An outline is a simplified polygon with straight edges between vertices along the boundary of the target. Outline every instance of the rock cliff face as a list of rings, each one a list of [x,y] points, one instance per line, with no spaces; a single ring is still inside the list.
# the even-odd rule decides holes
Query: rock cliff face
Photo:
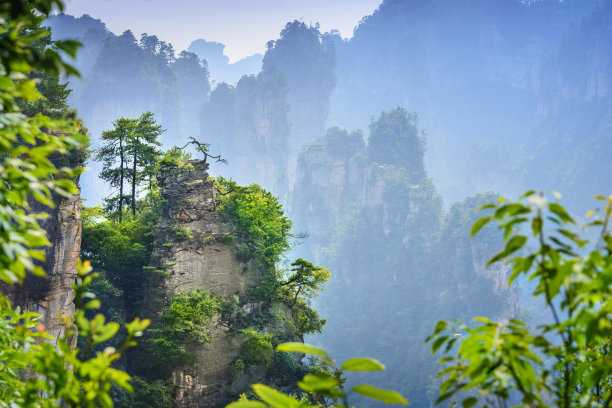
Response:
[[[222,299],[235,299],[238,309],[229,321],[216,314],[209,325],[209,341],[193,351],[192,362],[174,369],[170,373],[175,389],[174,397],[179,407],[213,407],[222,406],[234,399],[236,392],[244,392],[253,381],[261,381],[266,373],[265,367],[258,366],[248,367],[240,374],[232,373],[230,368],[236,361],[246,340],[239,330],[244,327],[234,322],[252,314],[261,312],[264,307],[262,303],[248,300],[248,292],[260,281],[263,272],[260,266],[241,255],[244,245],[235,238],[236,232],[217,209],[217,190],[207,172],[208,166],[204,161],[192,160],[186,168],[175,168],[163,171],[158,178],[162,199],[167,201],[167,206],[156,227],[153,253],[151,263],[152,272],[147,276],[145,284],[145,296],[142,315],[155,317],[165,309],[174,296],[200,290]],[[288,327],[274,327],[279,323],[272,321],[269,325],[258,327],[259,331],[277,336]],[[274,313],[289,318],[287,310],[277,305]]]
[[[34,212],[47,212],[50,216],[41,222],[41,226],[45,229],[52,246],[45,249],[46,261],[44,268],[48,277],[42,278],[31,275],[27,276],[23,284],[14,285],[3,290],[10,298],[14,306],[19,306],[42,315],[41,321],[48,333],[56,339],[65,333],[64,317],[72,317],[74,310],[74,296],[71,286],[76,276],[76,262],[79,255],[81,239],[80,193],[71,198],[61,200],[53,210],[36,203],[32,205]]]
[[[301,153],[298,159],[296,186],[294,190],[293,207],[298,229],[309,233],[310,238],[305,242],[311,254],[319,254],[322,248],[329,245],[336,227],[343,217],[345,208],[365,196],[365,187],[363,181],[363,174],[358,163],[346,158],[335,158],[330,155],[325,144],[321,143],[316,143],[306,147]]]

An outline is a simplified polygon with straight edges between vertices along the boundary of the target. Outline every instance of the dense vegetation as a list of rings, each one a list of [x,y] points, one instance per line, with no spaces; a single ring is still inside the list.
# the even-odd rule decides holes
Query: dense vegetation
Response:
[[[0,79],[2,100],[1,121],[3,125],[0,134],[2,150],[0,165],[2,173],[0,211],[2,219],[0,253],[0,280],[9,285],[23,283],[28,271],[44,278],[45,272],[40,263],[46,260],[42,247],[52,245],[38,222],[48,216],[38,206],[53,208],[57,200],[69,198],[78,191],[74,179],[80,172],[80,168],[57,168],[52,157],[61,163],[65,157],[78,157],[87,140],[73,114],[65,116],[64,102],[65,90],[58,82],[59,74],[76,74],[75,69],[60,57],[60,51],[74,57],[78,44],[72,41],[60,42],[36,41],[49,38],[50,33],[39,28],[44,16],[48,16],[53,6],[63,8],[63,3],[35,1],[27,3],[4,1],[0,5],[3,54]],[[129,375],[111,366],[127,348],[136,344],[134,340],[150,323],[136,319],[126,326],[126,338],[117,349],[112,348],[90,355],[95,346],[112,338],[118,331],[120,324],[113,322],[107,324],[102,314],[97,314],[90,320],[85,313],[99,308],[100,302],[88,291],[93,279],[89,262],[75,264],[77,279],[73,286],[76,311],[73,316],[67,316],[65,326],[56,339],[46,332],[37,313],[14,307],[4,293],[0,294],[0,356],[2,360],[0,398],[2,405],[23,407],[56,406],[60,403],[69,407],[113,407],[109,392],[113,384],[130,391]],[[45,97],[36,88],[37,83],[31,78],[46,77],[41,88],[49,97],[50,103],[39,102]],[[85,353],[81,355],[73,346],[75,338],[83,339]],[[54,110],[52,118],[42,112]],[[69,155],[71,149],[76,150],[76,155]],[[11,289],[3,285],[3,292]]]

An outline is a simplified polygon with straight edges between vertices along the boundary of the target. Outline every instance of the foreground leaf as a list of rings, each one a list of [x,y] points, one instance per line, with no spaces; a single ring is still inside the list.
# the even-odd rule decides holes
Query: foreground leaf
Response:
[[[408,405],[408,403],[402,395],[395,391],[379,389],[379,388],[369,385],[365,384],[361,384],[356,386],[351,389],[360,394],[373,399],[381,401],[387,404],[399,404]]]
[[[276,349],[279,351],[287,352],[291,352],[303,354],[310,354],[317,355],[325,357],[327,355],[326,351],[316,347],[310,345],[297,342],[289,342],[278,345]]]
[[[385,370],[385,366],[377,360],[369,358],[353,358],[345,361],[341,366],[342,370],[349,371],[380,371]]]
[[[298,408],[300,405],[299,401],[293,398],[288,395],[268,386],[261,384],[255,384],[251,386],[255,392],[263,401],[269,405],[274,408]]]

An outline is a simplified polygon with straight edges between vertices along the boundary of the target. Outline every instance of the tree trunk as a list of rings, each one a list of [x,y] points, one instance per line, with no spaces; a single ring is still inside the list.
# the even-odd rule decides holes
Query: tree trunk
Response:
[[[124,160],[123,143],[123,139],[121,136],[119,140],[120,146],[120,183],[119,206],[119,223],[123,222],[122,221],[123,196],[124,171]]]
[[[136,147],[137,143],[136,142],[134,143],[133,162],[132,187],[132,199],[131,203],[132,211],[133,216],[135,216],[136,190],[136,182],[137,160],[137,151]]]

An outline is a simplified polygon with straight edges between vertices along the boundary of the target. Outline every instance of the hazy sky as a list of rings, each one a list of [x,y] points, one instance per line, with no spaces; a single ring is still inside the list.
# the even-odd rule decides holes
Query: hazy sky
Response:
[[[285,23],[297,19],[309,23],[320,23],[322,32],[332,29],[338,29],[343,37],[350,37],[354,28],[363,16],[371,14],[382,0],[66,0],[67,13],[77,16],[88,14],[105,22],[110,30],[116,33],[120,33],[129,28],[138,36],[144,32],[157,35],[160,40],[172,42],[176,51],[186,49],[193,40],[200,38],[210,41],[223,42],[226,46],[225,52],[232,62],[251,54],[264,52],[266,42],[277,38]]]

